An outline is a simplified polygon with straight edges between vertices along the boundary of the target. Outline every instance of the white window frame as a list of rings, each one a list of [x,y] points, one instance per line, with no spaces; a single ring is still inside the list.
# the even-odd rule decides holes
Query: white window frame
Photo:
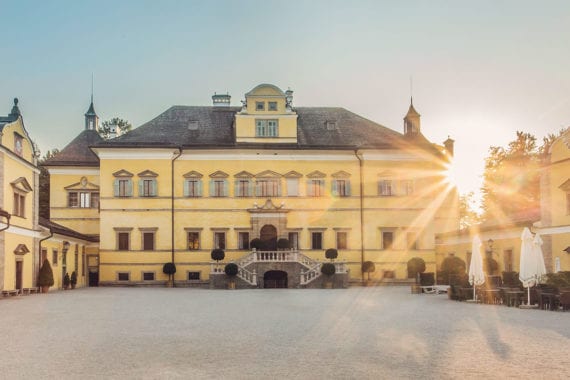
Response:
[[[278,121],[277,119],[256,119],[256,137],[278,137],[279,134]]]

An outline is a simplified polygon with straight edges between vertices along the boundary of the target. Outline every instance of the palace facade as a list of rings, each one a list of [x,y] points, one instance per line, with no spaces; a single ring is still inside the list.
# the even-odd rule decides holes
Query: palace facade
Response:
[[[121,136],[104,141],[98,135],[98,119],[92,103],[85,117],[85,129],[57,155],[45,163],[50,173],[51,221],[101,241],[98,247],[87,248],[87,269],[101,285],[134,284],[163,284],[169,277],[163,273],[163,264],[174,261],[177,269],[174,279],[178,286],[197,286],[215,283],[221,267],[212,263],[210,252],[216,248],[225,250],[226,259],[239,265],[238,278],[242,286],[263,287],[270,283],[290,287],[318,285],[325,249],[334,248],[339,252],[335,266],[350,282],[363,279],[362,262],[372,261],[376,268],[372,278],[394,281],[407,279],[407,261],[416,255],[425,259],[429,271],[435,271],[435,235],[458,227],[457,191],[447,180],[446,172],[453,155],[453,141],[448,139],[443,146],[431,143],[422,135],[419,114],[411,104],[405,117],[403,134],[391,130],[342,108],[293,107],[293,91],[283,91],[274,85],[262,84],[247,92],[242,107],[231,107],[229,95],[213,95],[213,106],[173,106],[152,120]],[[254,250],[249,246],[253,239],[261,239],[264,248]],[[287,238],[290,248],[278,251],[277,244]]]

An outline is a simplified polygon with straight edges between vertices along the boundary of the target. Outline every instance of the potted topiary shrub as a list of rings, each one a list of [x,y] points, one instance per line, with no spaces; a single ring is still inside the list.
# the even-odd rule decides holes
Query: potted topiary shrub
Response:
[[[277,242],[277,246],[278,250],[285,250],[290,249],[290,243],[288,239],[284,238],[280,238]]]
[[[375,266],[374,262],[370,261],[366,261],[362,263],[362,271],[363,273],[367,273],[368,275],[367,281],[365,282],[365,286],[370,286],[371,284],[370,277],[370,273],[374,272],[375,270]]]
[[[239,269],[237,264],[233,263],[229,263],[225,266],[224,270],[225,274],[229,277],[228,285],[228,289],[235,289],[236,285],[235,281],[235,277],[237,276]]]
[[[325,257],[330,260],[331,260],[331,262],[338,257],[338,253],[337,249],[331,248],[330,248],[325,251]]]
[[[499,265],[497,261],[491,257],[486,257],[488,258],[483,259],[483,266],[485,273],[489,276],[494,275],[498,270]]]
[[[70,284],[72,289],[75,289],[77,282],[77,275],[75,271],[73,271],[70,278]]]
[[[420,273],[425,272],[426,268],[425,261],[421,258],[417,257],[413,257],[408,261],[407,266],[408,274],[408,278],[414,278],[415,282],[412,285],[412,293],[416,294],[421,293],[421,288],[419,283],[419,279]]]
[[[172,262],[168,262],[163,265],[163,273],[168,275],[170,277],[169,278],[166,285],[168,287],[173,287],[174,285],[174,275],[176,272],[176,267],[174,263]]]
[[[66,272],[63,279],[63,286],[64,290],[65,290],[69,289],[70,283],[70,277],[68,273]]]
[[[323,263],[321,267],[321,273],[326,276],[323,282],[323,287],[326,289],[332,289],[333,287],[332,277],[333,277],[336,271],[335,265],[331,263]]]
[[[265,245],[263,241],[262,240],[258,238],[255,238],[251,240],[250,245],[251,248],[256,250],[261,251],[265,249]]]
[[[219,266],[219,262],[225,259],[225,254],[224,250],[218,248],[211,250],[211,256],[212,260],[216,261],[216,270]]]
[[[45,259],[39,272],[38,280],[38,284],[41,288],[41,293],[47,293],[50,287],[54,285],[54,281],[53,272],[49,260]]]

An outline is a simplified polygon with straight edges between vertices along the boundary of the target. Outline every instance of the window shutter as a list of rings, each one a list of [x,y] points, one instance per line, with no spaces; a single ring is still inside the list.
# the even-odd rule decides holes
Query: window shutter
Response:
[[[398,190],[398,183],[395,179],[394,181],[391,181],[391,185],[392,189],[391,194],[392,196],[396,196],[399,195]]]
[[[253,184],[252,180],[248,180],[247,193],[248,191],[247,196],[252,196],[253,194]]]
[[[313,180],[308,180],[307,183],[307,196],[314,196],[314,189],[312,185]]]
[[[188,180],[184,180],[183,189],[183,193],[184,197],[189,197],[189,189],[190,181]]]
[[[209,194],[212,198],[215,194],[214,183],[214,179],[210,179],[209,184]]]
[[[133,194],[133,188],[132,190],[133,185],[132,181],[130,178],[127,182],[126,187],[126,196],[132,196]]]
[[[119,196],[119,181],[120,180],[116,179],[114,181],[114,196]]]
[[[157,196],[157,180],[155,179],[154,178],[151,182],[151,195],[153,196]]]
[[[336,180],[332,180],[332,195],[334,196],[338,196],[338,181]]]
[[[138,185],[139,196],[144,196],[144,180],[139,178]]]
[[[325,184],[325,180],[319,180],[319,196],[323,196],[324,194]]]
[[[196,187],[197,185],[196,194],[194,195],[201,197],[202,195],[202,182],[203,181],[200,180],[196,181]]]
[[[245,194],[240,194],[239,191],[239,183],[240,183],[239,179],[235,179],[237,180],[234,180],[234,197],[243,196],[245,196]]]
[[[346,196],[351,196],[351,184],[350,180],[346,180],[345,184],[346,188]]]
[[[228,182],[227,180],[223,180],[223,196],[226,197],[228,196]]]
[[[281,194],[281,180],[277,180],[277,196],[279,196],[280,198]]]

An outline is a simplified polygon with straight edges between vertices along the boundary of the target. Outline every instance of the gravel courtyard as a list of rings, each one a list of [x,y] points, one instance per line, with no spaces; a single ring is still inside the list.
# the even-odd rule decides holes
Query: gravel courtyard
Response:
[[[0,299],[0,377],[8,379],[83,378],[147,379],[166,378],[201,379],[267,379],[272,378],[309,379],[481,378],[491,376],[499,378],[566,378],[570,372],[570,313],[527,310],[488,305],[476,305],[451,301],[444,295],[411,295],[408,286],[331,290],[216,290],[149,288],[92,288],[38,295]]]

